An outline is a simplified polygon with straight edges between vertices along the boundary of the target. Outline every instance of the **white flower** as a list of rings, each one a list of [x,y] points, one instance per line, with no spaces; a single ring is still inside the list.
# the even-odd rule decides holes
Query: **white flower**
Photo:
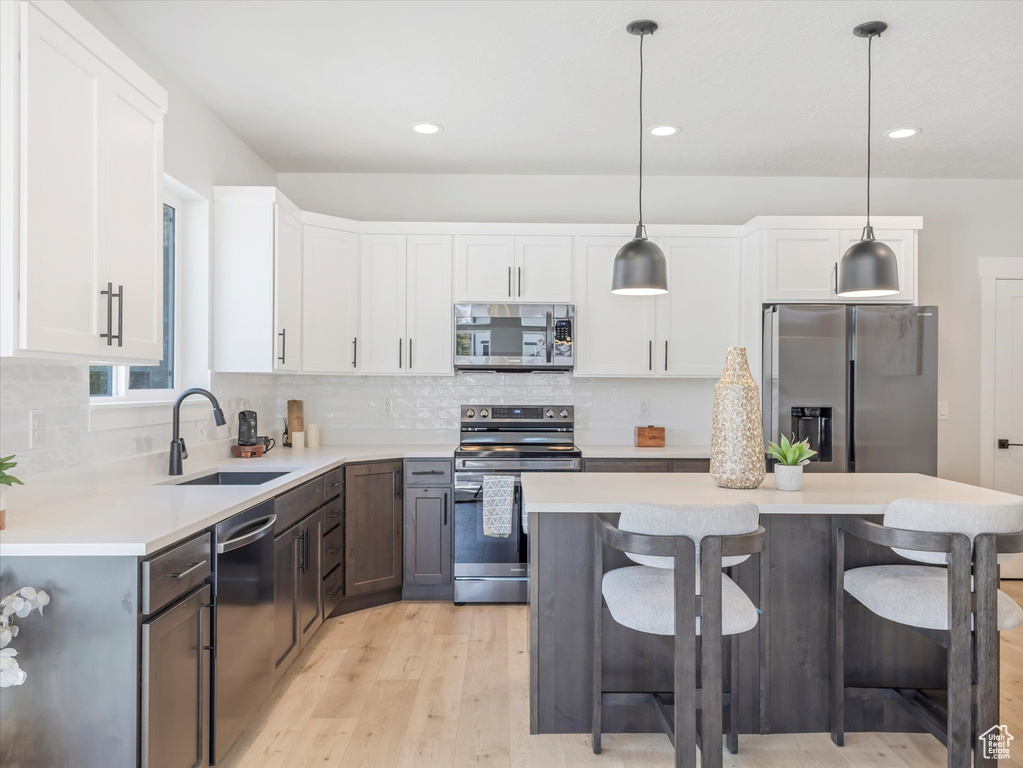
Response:
[[[0,650],[0,688],[16,686],[23,684],[27,678],[27,674],[20,668],[16,659],[17,651],[12,648],[4,648]]]
[[[10,630],[4,629],[0,631],[0,649],[6,647],[10,642],[13,637],[13,634]]]

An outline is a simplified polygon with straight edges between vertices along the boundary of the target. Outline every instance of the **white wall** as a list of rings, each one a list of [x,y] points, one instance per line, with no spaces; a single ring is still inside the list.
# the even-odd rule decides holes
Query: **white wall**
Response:
[[[89,408],[87,365],[4,358],[0,360],[0,455],[17,453],[20,464],[15,473],[30,485],[9,494],[8,501],[12,512],[36,506],[51,499],[79,494],[134,477],[165,473],[170,433],[170,404],[156,409],[128,408],[115,415]],[[165,172],[206,200],[212,200],[213,185],[274,185],[276,172],[259,157],[182,84],[134,42],[121,27],[91,0],[71,0],[71,5],[166,88],[169,96],[165,127]],[[207,403],[184,411],[183,433],[193,455],[201,455],[203,442],[212,447],[217,440],[225,442],[217,450],[227,455],[226,442],[237,426],[236,412],[244,407],[273,408],[276,383],[259,377],[213,377],[212,386],[228,413],[229,426],[216,428]],[[208,312],[208,280],[200,273],[185,284],[203,286],[183,293],[182,300],[190,319]],[[204,236],[191,253],[185,254],[186,266],[209,272],[210,227],[203,222]],[[45,428],[41,440],[29,443],[29,413],[41,411]],[[208,339],[191,339],[191,347],[206,345],[208,357]],[[210,205],[193,206],[208,213]]]
[[[979,481],[979,391],[980,288],[976,260],[982,256],[1023,256],[1023,180],[911,179],[875,179],[874,212],[879,215],[923,215],[925,224],[920,240],[920,302],[940,306],[939,399],[949,401],[949,421],[939,422],[939,474],[968,483]],[[636,181],[633,177],[595,176],[537,176],[279,173],[278,186],[303,209],[365,220],[540,222],[628,222],[634,221]],[[656,233],[655,223],[739,224],[757,215],[848,215],[862,212],[864,185],[858,178],[663,177],[648,177],[644,198],[651,235]],[[622,237],[631,236],[628,225]]]

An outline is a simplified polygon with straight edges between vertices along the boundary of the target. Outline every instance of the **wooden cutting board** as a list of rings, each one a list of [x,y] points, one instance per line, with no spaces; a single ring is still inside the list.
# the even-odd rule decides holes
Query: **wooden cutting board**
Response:
[[[304,432],[304,404],[302,400],[287,400],[287,410],[288,428],[289,434],[293,435],[297,432]]]
[[[647,426],[645,427],[635,427],[635,446],[640,447],[665,447],[665,427]]]

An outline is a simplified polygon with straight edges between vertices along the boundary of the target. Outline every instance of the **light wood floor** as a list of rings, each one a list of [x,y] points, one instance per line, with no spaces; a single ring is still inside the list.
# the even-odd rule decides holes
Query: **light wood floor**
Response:
[[[672,750],[665,735],[605,735],[603,755],[592,755],[589,735],[529,735],[527,607],[523,606],[457,606],[436,603],[398,603],[327,621],[277,688],[272,699],[220,768],[310,768],[418,766],[589,766],[593,768],[672,766]],[[725,755],[725,766],[760,768],[890,766],[894,768],[945,766],[945,751],[933,737],[917,734],[848,734],[845,748],[835,748],[827,734],[741,736],[738,756]],[[1023,741],[1023,628],[1002,634],[1002,722]],[[1023,605],[1023,581],[1005,582],[1005,590]],[[1023,767],[1023,745],[1016,752],[1013,763]]]

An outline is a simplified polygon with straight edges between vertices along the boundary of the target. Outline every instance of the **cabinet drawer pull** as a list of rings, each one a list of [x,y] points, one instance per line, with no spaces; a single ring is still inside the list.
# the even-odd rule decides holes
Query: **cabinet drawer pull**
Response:
[[[334,488],[342,485],[345,482],[342,480],[338,480],[340,481],[333,482],[329,484],[328,485],[329,488]]]
[[[429,476],[438,475],[444,475],[446,471],[442,470],[420,470],[411,472],[412,476],[431,475]]]
[[[342,510],[334,510],[336,511],[329,512],[328,515],[331,519],[336,519],[342,516],[343,512]]]
[[[191,564],[190,567],[179,573],[173,574],[173,578],[179,580],[183,579],[193,572],[200,569],[209,563],[205,559],[199,562]]]

